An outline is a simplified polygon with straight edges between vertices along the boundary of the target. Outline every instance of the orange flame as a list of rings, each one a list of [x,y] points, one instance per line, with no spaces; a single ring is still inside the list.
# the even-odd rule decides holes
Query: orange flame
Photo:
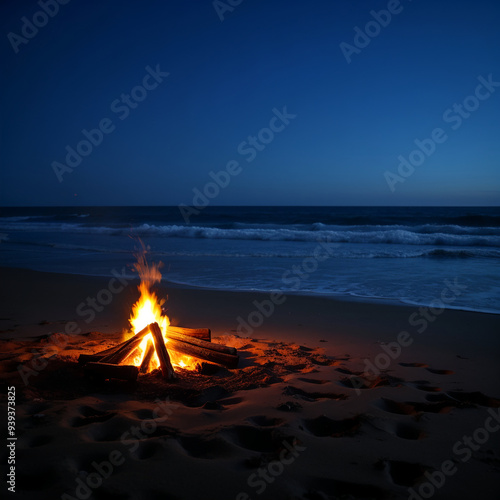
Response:
[[[153,263],[149,265],[146,259],[146,248],[141,241],[142,249],[136,256],[137,262],[133,265],[141,279],[140,285],[138,287],[140,294],[138,301],[133,305],[131,316],[129,320],[132,330],[136,334],[152,323],[157,322],[162,332],[168,350],[167,328],[170,323],[168,317],[162,314],[162,309],[161,307],[165,300],[159,301],[155,293],[151,291],[151,287],[156,283],[161,282],[161,274],[159,269],[163,263]],[[168,351],[173,367],[179,367],[189,369],[195,369],[197,362],[192,358],[178,353],[174,351]],[[144,358],[149,341],[152,340],[152,335],[149,334],[145,336],[138,349],[138,353],[131,362],[136,366],[140,366]],[[149,372],[159,367],[159,360],[155,351],[149,364]]]

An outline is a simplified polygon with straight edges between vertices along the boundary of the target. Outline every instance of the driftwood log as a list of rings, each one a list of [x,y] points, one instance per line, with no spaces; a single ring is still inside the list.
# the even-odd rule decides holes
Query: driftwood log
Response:
[[[208,349],[235,356],[237,355],[237,349],[223,345],[210,342],[193,337],[188,336],[180,333],[173,332],[167,327],[167,340],[176,340],[184,342],[206,349]],[[167,345],[168,348],[168,342]]]
[[[212,363],[218,364],[228,368],[236,368],[238,364],[239,358],[237,355],[228,354],[207,348],[208,347],[201,347],[184,341],[168,338],[167,346],[170,350],[193,357],[208,361]]]
[[[84,364],[90,362],[104,362],[114,364],[118,364],[129,356],[134,349],[139,346],[144,336],[150,332],[149,325],[127,340],[112,348],[93,354],[81,354],[78,359],[79,364]]]
[[[115,353],[111,354],[100,359],[100,362],[107,363],[115,364],[119,364],[125,361],[136,349],[140,345],[144,338],[134,338]]]
[[[142,350],[139,346],[129,352],[129,354],[124,358],[123,363],[124,364],[135,364],[134,361],[136,358],[141,356]]]
[[[172,366],[168,352],[164,342],[163,335],[158,323],[152,323],[149,327],[153,337],[155,350],[159,359],[161,371],[164,378],[168,380],[172,380],[176,378],[174,370]]]
[[[90,362],[97,362],[104,356],[102,356],[98,354],[80,354],[78,358],[78,363],[80,364],[84,364],[84,365]]]
[[[170,333],[174,333],[181,334],[187,336],[196,338],[210,342],[211,340],[211,330],[207,328],[202,328],[196,329],[172,326],[170,324],[167,328],[167,337]]]
[[[148,371],[151,360],[155,352],[155,349],[154,344],[152,340],[149,340],[147,346],[144,356],[139,369],[140,373],[147,373]]]
[[[84,364],[88,362],[96,362],[100,360],[104,357],[115,353],[121,348],[128,342],[133,339],[129,339],[113,347],[99,352],[94,354],[83,354],[79,355],[78,362],[80,364]]]

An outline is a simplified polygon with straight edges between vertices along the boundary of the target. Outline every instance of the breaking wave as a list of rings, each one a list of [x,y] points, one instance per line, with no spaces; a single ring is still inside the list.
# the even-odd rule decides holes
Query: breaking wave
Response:
[[[500,247],[500,230],[496,228],[464,228],[458,229],[448,226],[440,228],[444,232],[435,232],[426,227],[408,228],[403,229],[390,226],[367,226],[345,229],[314,225],[313,229],[297,229],[292,227],[270,228],[223,228],[207,226],[156,225],[146,223],[130,227],[90,226],[81,224],[37,222],[25,222],[19,224],[3,221],[0,224],[0,231],[5,232],[20,230],[26,231],[86,233],[90,234],[121,235],[130,235],[142,237],[151,236],[170,238],[190,238],[201,239],[310,242],[323,241],[335,243],[413,245],[450,246]]]

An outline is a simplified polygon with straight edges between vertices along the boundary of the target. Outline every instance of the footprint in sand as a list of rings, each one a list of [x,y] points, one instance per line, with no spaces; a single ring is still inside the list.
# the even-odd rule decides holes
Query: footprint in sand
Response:
[[[384,373],[379,376],[371,378],[364,378],[353,375],[349,377],[344,377],[338,381],[338,384],[352,389],[371,389],[384,386],[398,387],[402,385],[403,381],[404,380]]]
[[[404,384],[410,387],[414,387],[419,390],[426,392],[441,392],[442,389],[439,387],[430,385],[430,382],[425,380],[419,380],[410,382]]]
[[[386,398],[382,398],[375,402],[374,401],[374,406],[375,406],[386,412],[401,415],[417,415],[419,412],[416,407],[415,404],[407,402],[400,402],[396,401]]]
[[[419,440],[425,438],[425,433],[421,429],[414,425],[409,423],[399,422],[395,428],[395,435],[400,438],[410,440]]]
[[[281,404],[276,407],[277,410],[287,412],[294,412],[299,411],[302,407],[303,406],[298,403],[293,401],[288,401],[286,402]]]
[[[249,425],[234,425],[223,430],[219,434],[224,436],[229,442],[243,449],[264,454],[268,454],[268,458],[278,457],[279,453],[285,448],[285,442],[291,445],[297,441],[295,437],[284,433],[283,427],[257,427]]]
[[[322,385],[323,384],[325,384],[329,382],[329,380],[328,380],[305,378],[304,378],[301,377],[297,379],[299,380],[306,383]]]
[[[257,455],[253,455],[244,459],[243,464],[250,469],[256,469],[262,467],[267,467],[272,462],[282,460],[282,453],[284,452],[288,453],[289,450],[298,444],[302,444],[293,436],[287,435],[289,436],[281,436],[280,440],[276,440],[272,451],[262,451]],[[259,450],[251,450],[255,452]]]
[[[222,399],[226,398],[226,400],[231,393],[220,385],[215,385],[202,390],[202,391],[197,394],[195,394],[187,400],[185,402],[186,405],[192,407],[203,407],[207,403],[213,404],[218,402],[222,404]]]
[[[260,427],[273,427],[278,426],[284,423],[284,419],[278,418],[269,417],[262,415],[257,415],[259,416],[248,417],[246,420],[250,423]]]
[[[332,437],[337,438],[341,437],[352,436],[359,433],[363,420],[361,416],[353,416],[355,417],[339,420],[334,420],[324,415],[311,419],[303,420],[304,427],[312,434],[317,437]]]
[[[416,388],[419,390],[427,392],[440,392],[442,389],[439,387],[427,385],[422,385],[416,385]]]
[[[205,438],[197,436],[186,435],[178,437],[178,441],[188,455],[195,458],[208,459],[217,459],[232,456],[234,453],[234,448],[231,443],[222,437],[218,436]]]
[[[143,408],[135,411],[134,413],[136,417],[142,420],[151,420],[156,418],[155,414],[151,409],[147,408]]]
[[[343,400],[348,398],[348,396],[344,394],[331,393],[313,392],[307,392],[301,389],[291,386],[286,386],[282,394],[288,396],[292,396],[296,398],[311,402],[316,401],[320,399],[324,399]]]
[[[400,461],[388,460],[386,464],[390,476],[393,482],[399,485],[408,487],[412,486],[417,482],[424,477],[424,473],[428,470],[428,468],[418,463],[412,463]]]
[[[92,450],[91,452],[82,450],[79,454],[77,454],[71,458],[72,462],[72,467],[77,471],[89,471],[93,469],[92,463],[96,462],[97,463],[101,463],[104,461],[109,460],[109,452],[102,450]]]
[[[95,423],[88,427],[87,434],[89,436],[94,440],[98,442],[120,441],[124,435],[128,436],[130,435],[130,439],[134,439],[130,433],[133,427],[137,427],[138,421],[133,419],[117,416],[103,423]],[[152,432],[148,432],[148,438],[160,437],[167,436],[165,437],[175,436],[177,432],[174,428],[163,425],[157,425]]]
[[[386,398],[382,398],[374,403],[375,406],[386,412],[403,415],[417,415],[421,413],[447,413],[454,409],[461,409],[474,408],[478,405],[485,406],[495,406],[500,407],[500,400],[496,400],[483,395],[480,393],[435,393],[426,395],[427,402],[399,402]],[[451,396],[451,394],[458,395],[458,398]]]
[[[494,408],[500,408],[500,400],[486,395],[478,391],[473,392],[453,391],[449,391],[441,394],[427,395],[426,399],[433,402],[447,402],[456,406],[466,408],[480,406]]]
[[[416,424],[414,419],[405,416],[398,420],[384,418],[380,419],[370,420],[370,424],[376,429],[405,440],[419,440],[424,438],[427,436],[420,427]]]
[[[110,419],[118,413],[115,412],[101,411],[93,408],[89,406],[84,406],[78,409],[82,416],[78,416],[74,418],[69,422],[72,427],[80,427],[88,425],[93,423],[100,422],[104,422]]]
[[[135,457],[140,460],[145,460],[150,458],[156,455],[159,455],[163,450],[163,446],[159,442],[155,441],[148,440],[144,441],[143,439],[140,443],[137,449],[132,452]]]
[[[415,362],[413,363],[399,363],[400,366],[407,367],[426,368],[430,365],[423,363],[419,363]]]
[[[338,367],[339,368],[335,368],[335,370],[340,372],[341,373],[349,375],[355,375],[359,376],[363,374],[363,372],[359,371],[351,371],[351,370],[346,368]]]
[[[312,363],[316,365],[323,366],[338,366],[339,362],[338,360],[331,359],[325,356],[324,356],[319,355],[314,357],[312,356],[309,358]]]
[[[449,375],[454,374],[454,371],[450,370],[442,369],[434,369],[429,367],[425,368],[430,372],[434,374],[443,375]]]
[[[94,422],[89,425],[86,430],[87,435],[93,440],[99,442],[119,441],[121,437],[125,432],[130,431],[131,427],[137,423],[135,420],[130,419],[119,416],[115,416],[114,418],[101,422]]]
[[[280,448],[284,437],[280,428],[263,428],[247,425],[236,425],[226,429],[224,432],[229,438],[231,442],[241,447],[252,451],[263,452],[273,452]]]

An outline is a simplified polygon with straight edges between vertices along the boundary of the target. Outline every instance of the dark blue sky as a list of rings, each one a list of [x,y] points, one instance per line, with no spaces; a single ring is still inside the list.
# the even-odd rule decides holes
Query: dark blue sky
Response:
[[[124,1],[70,0],[52,17],[45,18],[37,1],[4,0],[1,5],[1,142],[0,205],[193,205],[194,188],[210,192],[211,172],[225,170],[229,161],[236,161],[229,183],[209,203],[218,205],[500,205],[500,87],[490,82],[500,82],[500,4],[497,0],[459,1],[412,0],[356,1],[349,0],[285,1],[244,0],[219,16],[212,0],[174,1]],[[85,137],[81,131],[95,129],[104,120],[109,132],[75,168],[64,167],[67,145],[75,149]],[[151,90],[135,89],[136,101],[122,96],[143,83],[148,67],[169,73],[168,77],[147,78],[144,82]],[[395,12],[385,28],[369,13],[390,7]],[[22,38],[23,18],[43,24],[31,38]],[[415,139],[429,139],[436,128],[440,143],[423,142],[430,154],[416,153]],[[376,36],[355,42],[355,26]],[[355,48],[347,62],[340,45],[344,42]],[[399,155],[415,163],[398,171]],[[295,118],[270,121],[284,110]]]

